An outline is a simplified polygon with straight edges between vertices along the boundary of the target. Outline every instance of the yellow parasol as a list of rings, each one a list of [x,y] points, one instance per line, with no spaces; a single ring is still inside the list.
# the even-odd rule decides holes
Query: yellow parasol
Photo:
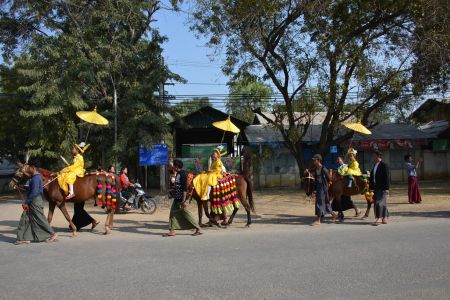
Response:
[[[356,132],[368,135],[372,134],[373,133],[362,124],[359,122],[353,123],[349,122],[347,123],[341,123],[341,124],[349,129],[350,129]]]
[[[103,125],[108,125],[109,121],[105,118],[96,112],[96,107],[91,111],[80,111],[76,112],[76,114],[80,119],[84,121],[92,124]]]
[[[212,125],[215,127],[224,131],[228,131],[236,134],[240,132],[240,129],[234,124],[232,122],[230,118],[230,116],[228,116],[226,120],[222,121],[213,122]]]

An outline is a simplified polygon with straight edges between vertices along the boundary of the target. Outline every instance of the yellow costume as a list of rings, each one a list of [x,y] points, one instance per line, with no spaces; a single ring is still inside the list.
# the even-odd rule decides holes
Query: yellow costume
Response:
[[[347,170],[346,175],[355,176],[362,176],[362,173],[359,167],[359,164],[356,158],[357,151],[355,149],[351,148],[350,148],[347,153],[347,154],[349,157],[348,169]]]
[[[223,164],[220,158],[220,152],[216,152],[219,153],[219,157],[212,163],[209,171],[198,175],[194,178],[193,183],[195,189],[198,194],[202,200],[207,200],[209,195],[208,194],[208,186],[213,186],[217,184],[218,179],[222,179]]]
[[[77,177],[84,177],[85,170],[84,167],[84,157],[79,153],[74,156],[73,164],[68,166],[62,170],[58,176],[58,181],[59,185],[64,192],[66,193],[70,192],[68,186],[75,183]],[[79,152],[83,153],[90,146],[83,143],[79,145],[74,145],[79,151]]]
[[[73,163],[74,164],[70,165],[63,169],[58,177],[58,182],[60,186],[66,194],[68,191],[68,185],[70,184],[74,184],[76,180],[77,177],[84,177],[84,160],[81,154],[77,154],[74,158]]]
[[[358,176],[362,176],[362,175],[361,171],[359,167],[359,164],[355,159],[348,164],[347,175]]]

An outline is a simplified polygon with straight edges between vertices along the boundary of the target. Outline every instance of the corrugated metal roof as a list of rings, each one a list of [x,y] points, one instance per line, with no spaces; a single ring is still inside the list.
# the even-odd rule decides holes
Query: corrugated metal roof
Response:
[[[307,117],[302,117],[303,113],[297,112],[295,112],[294,115],[295,118],[300,118],[300,120],[296,123],[302,124],[306,123],[307,120],[310,124],[318,125],[316,124],[322,124],[325,118],[327,113],[325,112],[318,112],[314,113],[310,121]],[[256,125],[267,125],[268,123],[266,119],[260,115],[256,113],[253,124]],[[271,120],[275,120],[276,118],[275,114],[271,113],[263,113],[267,118]],[[288,121],[286,117],[283,121],[283,125],[288,125]]]
[[[279,130],[275,128],[268,125],[248,125],[244,131],[246,136],[249,143],[279,143],[284,142],[283,136],[281,134]],[[306,134],[302,140],[305,142],[318,142],[320,138],[321,129],[321,125],[310,125]]]
[[[205,106],[189,114],[178,120],[172,122],[168,124],[174,128],[213,128],[212,124],[213,122],[225,120],[228,116],[228,114],[209,106]],[[230,116],[232,122],[238,127],[242,130],[249,124],[246,122],[237,118]]]
[[[368,140],[383,140],[406,139],[414,140],[417,139],[425,139],[434,138],[435,134],[424,132],[413,126],[406,124],[381,124],[371,129],[372,135],[355,134],[353,141]],[[280,132],[276,129],[267,125],[250,125],[244,131],[249,142],[252,143],[270,143],[283,142],[284,140]],[[303,139],[304,142],[319,142],[322,126],[320,125],[311,125],[308,130],[308,132]],[[342,129],[342,135],[346,129]]]
[[[450,99],[444,98],[431,98],[424,101],[412,114],[411,112],[410,118],[419,118],[420,115],[427,112],[432,109],[435,108],[436,105],[440,104],[446,106],[450,105]]]
[[[391,123],[387,124],[381,124],[371,129],[372,133],[373,134],[369,135],[355,134],[353,140],[357,141],[360,140],[382,140],[405,139],[423,139],[434,138],[436,135],[424,132],[413,126],[408,124],[402,124]]]
[[[424,132],[429,134],[433,134],[437,136],[441,133],[447,130],[450,126],[449,127],[449,122],[445,120],[441,120],[439,121],[432,121],[421,126],[419,126],[419,129]]]

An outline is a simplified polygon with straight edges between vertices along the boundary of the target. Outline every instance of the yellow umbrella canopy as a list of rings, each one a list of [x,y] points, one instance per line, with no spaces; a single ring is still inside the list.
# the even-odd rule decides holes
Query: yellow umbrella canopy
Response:
[[[110,122],[108,120],[96,112],[96,107],[91,111],[80,111],[76,112],[76,114],[80,119],[89,123],[100,125],[106,125]]]
[[[234,124],[232,122],[230,118],[230,116],[228,116],[228,118],[226,120],[222,121],[213,122],[212,125],[217,128],[222,130],[231,132],[236,133],[236,134],[240,132],[240,129]]]
[[[372,134],[372,132],[359,122],[354,123],[350,122],[346,123],[341,123],[341,124],[349,129],[350,129],[356,132],[368,135]]]

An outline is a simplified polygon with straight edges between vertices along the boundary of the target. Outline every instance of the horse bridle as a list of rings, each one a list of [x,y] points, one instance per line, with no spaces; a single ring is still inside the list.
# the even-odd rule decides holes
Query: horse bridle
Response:
[[[315,181],[315,178],[314,178],[309,170],[306,171],[307,174],[308,175],[303,178],[305,179],[309,179]]]

